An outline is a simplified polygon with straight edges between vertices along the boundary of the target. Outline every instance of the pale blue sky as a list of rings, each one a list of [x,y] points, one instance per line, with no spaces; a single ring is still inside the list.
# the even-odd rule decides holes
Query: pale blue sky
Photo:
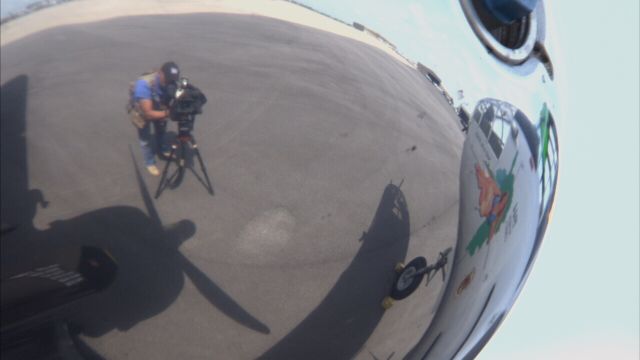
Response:
[[[639,175],[640,171],[639,146],[640,123],[639,100],[639,4],[638,0],[598,1],[559,0],[545,2],[548,13],[552,19],[559,45],[554,64],[556,70],[562,116],[555,119],[559,125],[560,167],[560,181],[554,215],[531,275],[514,307],[497,333],[477,359],[483,360],[522,359],[638,359],[640,309],[639,248]],[[394,42],[403,53],[411,59],[430,63],[419,50],[419,42],[435,34],[418,31],[425,26],[438,25],[421,23],[419,18],[395,17],[385,10],[387,5],[359,0],[362,4],[357,11],[344,11],[339,0],[324,1],[304,1],[315,5],[321,2],[326,11],[346,21],[361,21]],[[11,8],[12,3],[25,3],[24,0],[2,0],[2,16]],[[421,2],[404,1],[413,12],[421,10]],[[402,6],[403,2],[391,1],[392,6]]]
[[[22,10],[29,4],[37,2],[33,0],[0,0],[0,17],[3,18],[9,14],[16,13]]]

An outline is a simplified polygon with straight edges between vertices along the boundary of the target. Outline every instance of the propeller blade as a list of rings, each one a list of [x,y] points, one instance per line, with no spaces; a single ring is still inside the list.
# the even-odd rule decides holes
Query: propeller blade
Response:
[[[200,293],[214,306],[226,315],[238,323],[258,332],[265,334],[269,334],[270,330],[267,326],[254,317],[245,310],[233,299],[217,285],[203,272],[194,265],[191,261],[178,251],[177,253],[178,259],[182,266],[183,271],[190,279]]]

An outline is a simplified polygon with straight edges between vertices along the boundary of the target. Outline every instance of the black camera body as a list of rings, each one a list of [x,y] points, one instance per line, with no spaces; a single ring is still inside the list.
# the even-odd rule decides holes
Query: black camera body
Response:
[[[168,85],[166,93],[168,95],[167,104],[170,111],[170,120],[178,122],[178,136],[189,136],[194,127],[195,116],[202,113],[202,108],[207,101],[206,96],[196,87],[189,83],[186,78],[181,78],[177,83]]]

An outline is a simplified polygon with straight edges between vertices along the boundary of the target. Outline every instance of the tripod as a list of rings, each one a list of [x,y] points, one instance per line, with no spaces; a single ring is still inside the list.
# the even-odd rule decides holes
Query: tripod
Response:
[[[171,145],[171,151],[164,168],[162,174],[155,196],[156,200],[159,197],[166,187],[176,188],[181,182],[184,176],[185,168],[191,170],[198,180],[213,197],[214,192],[196,142],[194,137],[190,133],[180,132]],[[197,174],[191,166],[187,166],[186,155],[187,148],[191,148],[197,158],[206,182]],[[167,177],[169,166],[175,160],[177,167],[176,171],[171,176]]]

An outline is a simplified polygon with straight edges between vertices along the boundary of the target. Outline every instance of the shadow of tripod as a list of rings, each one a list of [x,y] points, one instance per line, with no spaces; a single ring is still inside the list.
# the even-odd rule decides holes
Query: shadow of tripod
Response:
[[[210,180],[195,139],[189,132],[181,131],[171,145],[171,150],[164,168],[162,174],[155,196],[156,200],[160,195],[167,187],[174,189],[182,182],[186,168],[189,169],[212,197],[214,193]],[[188,160],[186,155],[189,148],[198,160],[204,179],[197,174]],[[171,176],[167,176],[170,165],[175,161],[177,167]]]

